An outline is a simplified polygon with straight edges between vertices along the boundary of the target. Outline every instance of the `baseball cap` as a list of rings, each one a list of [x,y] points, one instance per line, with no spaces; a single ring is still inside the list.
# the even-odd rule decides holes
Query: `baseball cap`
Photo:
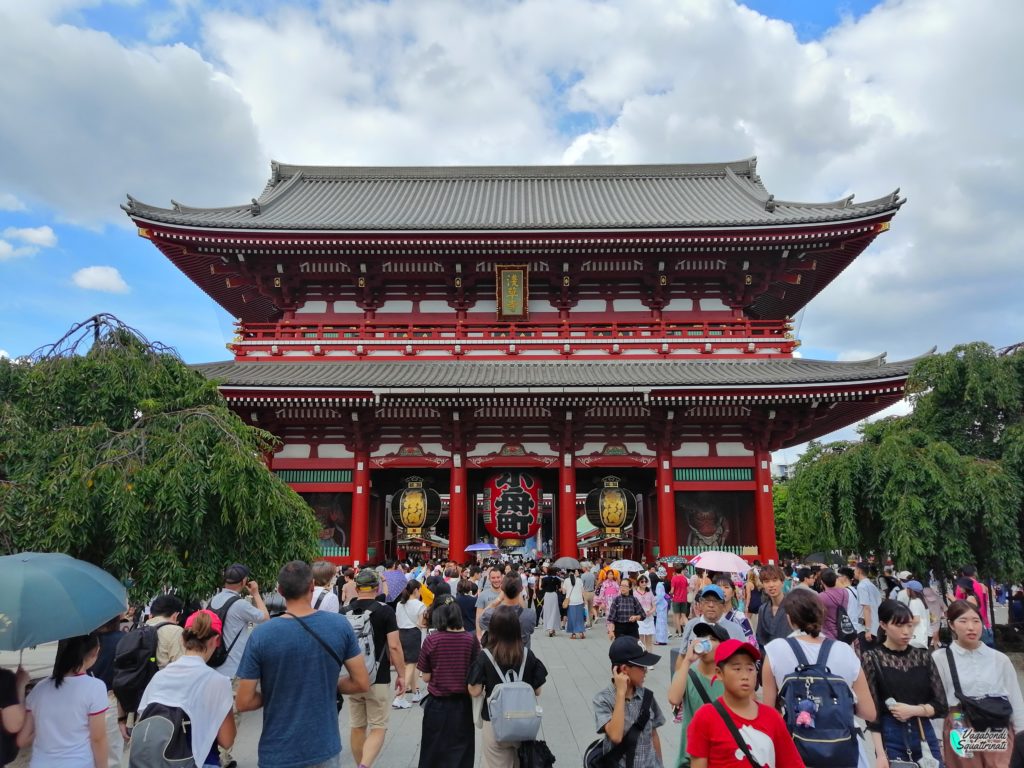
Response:
[[[722,643],[730,639],[728,632],[721,625],[709,623],[702,621],[695,624],[692,631],[693,635],[698,638],[707,637],[713,637],[717,639]]]
[[[379,582],[378,574],[371,568],[365,568],[358,573],[354,580],[357,587],[366,587],[377,586]]]
[[[191,614],[185,622],[185,628],[190,630],[193,626],[195,621],[200,614],[206,614],[210,617],[211,627],[215,633],[222,634],[222,622],[219,616],[213,611],[206,609],[202,609]]]
[[[905,588],[913,590],[919,592],[923,592],[923,586],[920,581],[916,580],[909,580],[901,582]]]
[[[911,579],[913,575],[909,570],[904,570],[897,573],[896,576],[901,582],[904,582]]]
[[[717,585],[708,585],[701,590],[698,596],[698,599],[702,599],[709,595],[715,596],[724,603],[725,597],[723,590]]]
[[[715,652],[715,663],[720,666],[731,658],[739,653],[744,653],[750,656],[755,662],[761,660],[761,655],[756,647],[747,642],[734,639],[728,639],[720,644]]]
[[[236,563],[227,567],[224,572],[224,583],[231,584],[241,583],[250,577],[250,571],[244,564]]]
[[[651,668],[660,660],[660,656],[649,653],[637,638],[627,636],[618,638],[613,641],[609,649],[609,659],[614,664],[627,664],[640,667]]]

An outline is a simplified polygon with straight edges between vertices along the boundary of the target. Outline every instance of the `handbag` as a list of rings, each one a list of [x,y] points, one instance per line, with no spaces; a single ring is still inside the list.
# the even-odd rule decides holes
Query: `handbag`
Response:
[[[1008,728],[1012,715],[1012,706],[1006,696],[994,696],[970,697],[963,694],[953,654],[951,648],[947,645],[946,654],[956,697],[960,704],[964,715],[969,725],[979,731]]]
[[[286,611],[287,614],[297,621],[299,625],[313,637],[339,665],[342,668],[344,668],[344,662],[336,652],[313,630],[301,619],[293,614]],[[343,707],[344,701],[343,694],[336,690],[336,710],[340,713]]]
[[[545,739],[535,739],[521,742],[516,749],[519,762],[519,768],[551,768],[557,760],[547,745]],[[541,725],[541,735],[543,735],[543,725]]]
[[[633,725],[628,729],[620,743],[605,752],[605,744],[611,742],[605,735],[590,743],[584,751],[583,760],[584,768],[613,768],[618,765],[621,758],[625,756],[628,765],[632,765],[635,754],[636,743],[647,724],[650,717],[653,700],[653,692],[645,688],[639,715]]]

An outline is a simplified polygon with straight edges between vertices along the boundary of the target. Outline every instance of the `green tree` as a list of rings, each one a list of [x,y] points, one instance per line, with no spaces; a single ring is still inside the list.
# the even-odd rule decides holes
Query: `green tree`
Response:
[[[1009,350],[1001,354],[985,343],[973,343],[919,361],[907,385],[915,409],[909,416],[886,419],[861,428],[861,440],[809,445],[787,487],[786,533],[792,540],[804,542],[802,550],[839,549],[849,552],[889,554],[901,565],[920,573],[932,567],[945,574],[965,563],[976,563],[983,573],[1002,580],[1024,577],[1024,561],[1021,556],[1021,524],[1024,506],[1024,349]]]
[[[0,360],[0,551],[7,553],[30,550],[66,552],[99,565],[127,583],[136,597],[148,597],[168,585],[188,596],[204,596],[217,587],[220,571],[232,561],[247,562],[260,582],[272,584],[279,566],[290,559],[315,557],[317,524],[307,503],[267,469],[264,458],[274,450],[274,436],[245,424],[229,409],[213,384],[185,365],[171,349],[147,341],[112,317],[99,316],[75,327],[59,343],[28,359]]]

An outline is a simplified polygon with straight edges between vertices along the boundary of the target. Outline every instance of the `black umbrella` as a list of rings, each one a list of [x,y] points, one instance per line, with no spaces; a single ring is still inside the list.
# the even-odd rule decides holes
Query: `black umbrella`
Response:
[[[803,565],[817,565],[821,564],[832,565],[841,565],[844,561],[840,555],[831,552],[827,553],[823,552],[817,552],[809,555],[802,560]]]

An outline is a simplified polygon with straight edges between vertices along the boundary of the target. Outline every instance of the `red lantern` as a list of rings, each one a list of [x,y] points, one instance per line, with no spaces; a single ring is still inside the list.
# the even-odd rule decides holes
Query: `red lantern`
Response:
[[[528,473],[520,470],[510,469],[491,474],[484,487],[484,497],[486,504],[484,519],[486,528],[495,538],[521,540],[534,536],[540,528],[540,485],[538,480]]]

